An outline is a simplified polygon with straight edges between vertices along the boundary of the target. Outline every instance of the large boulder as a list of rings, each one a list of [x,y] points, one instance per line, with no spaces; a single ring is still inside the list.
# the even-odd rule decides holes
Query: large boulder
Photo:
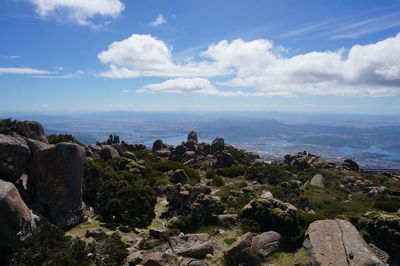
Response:
[[[306,232],[304,246],[312,257],[316,265],[330,265],[334,266],[359,265],[386,265],[369,249],[368,245],[361,236],[357,230],[350,222],[344,220],[336,219],[334,220],[319,220],[310,224]]]
[[[142,265],[145,266],[174,266],[178,265],[178,258],[174,255],[163,252],[153,252],[146,254],[146,257]]]
[[[163,141],[161,139],[157,139],[153,144],[152,149],[153,152],[160,150],[162,150],[164,147]]]
[[[198,140],[198,137],[196,132],[195,131],[191,131],[188,135],[187,140],[192,140],[196,142],[197,144]]]
[[[172,178],[172,182],[174,183],[178,183],[185,184],[189,182],[189,178],[185,170],[181,169],[176,169],[178,170],[175,170],[173,175]]]
[[[38,140],[45,143],[48,143],[48,141],[45,134],[43,126],[38,122],[36,121],[25,121],[26,125],[28,126],[30,130],[33,134],[35,140]]]
[[[4,179],[13,183],[23,174],[29,174],[30,167],[31,161],[31,153],[27,143],[22,137],[16,136],[6,135],[0,134],[0,175]]]
[[[36,201],[44,208],[43,210],[53,223],[59,226],[68,228],[80,222],[82,218],[82,180],[84,172],[85,150],[82,146],[70,143],[59,143],[39,150],[35,153],[33,162],[34,182],[36,197]]]
[[[214,167],[217,168],[221,168],[228,167],[232,166],[235,162],[233,156],[229,153],[224,151],[224,152],[221,153],[217,155],[217,159],[215,164]]]
[[[104,160],[109,160],[115,158],[119,158],[120,156],[119,152],[113,147],[110,145],[103,145],[101,148],[101,150],[99,152],[100,157]]]
[[[34,216],[28,208],[20,196],[19,192],[13,184],[0,179],[0,251],[7,251],[13,249],[22,238],[26,236],[37,227],[34,218]]]

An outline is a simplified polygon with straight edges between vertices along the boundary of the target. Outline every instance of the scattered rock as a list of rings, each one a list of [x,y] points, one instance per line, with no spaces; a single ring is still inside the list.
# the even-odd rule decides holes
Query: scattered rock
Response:
[[[221,153],[217,155],[217,160],[214,166],[214,167],[219,168],[229,167],[233,165],[235,162],[233,156],[229,153],[224,151],[224,152]]]
[[[99,228],[95,229],[90,229],[86,230],[85,237],[87,238],[91,237],[96,239],[106,234],[103,229]]]
[[[224,251],[224,256],[226,260],[227,260],[240,252],[245,249],[250,247],[252,243],[252,239],[256,234],[249,232],[247,232],[241,236],[234,242],[230,248]]]
[[[326,187],[324,185],[325,177],[320,174],[317,174],[313,176],[310,182],[311,185],[317,187],[322,188]]]
[[[234,225],[238,223],[238,215],[236,214],[222,214],[218,215],[218,222],[224,225]]]
[[[207,254],[212,254],[214,250],[213,246],[210,241],[210,236],[207,234],[189,234],[175,237],[171,237],[169,242],[173,252],[177,254],[182,256],[195,258],[199,259],[203,259]]]
[[[143,266],[174,266],[178,265],[178,258],[174,255],[162,252],[154,252],[146,254],[145,262],[144,260]]]
[[[136,155],[132,152],[126,151],[122,153],[122,157],[123,157],[136,161],[137,159]]]
[[[251,242],[250,251],[259,256],[259,257],[264,259],[274,252],[278,250],[280,246],[281,236],[280,234],[273,231],[268,231],[270,232],[265,232],[253,237]]]
[[[126,260],[126,264],[129,266],[135,266],[141,263],[144,259],[144,251],[138,251],[129,255]]]

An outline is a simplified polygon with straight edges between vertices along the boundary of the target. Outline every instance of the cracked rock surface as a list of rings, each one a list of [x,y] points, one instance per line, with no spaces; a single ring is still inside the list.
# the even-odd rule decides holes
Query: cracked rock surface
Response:
[[[315,265],[323,265],[342,266],[347,265],[351,266],[366,265],[388,265],[382,261],[372,252],[367,244],[354,226],[348,221],[337,219],[331,220],[319,220],[310,224],[306,232],[306,237],[303,245],[305,247],[312,257]]]

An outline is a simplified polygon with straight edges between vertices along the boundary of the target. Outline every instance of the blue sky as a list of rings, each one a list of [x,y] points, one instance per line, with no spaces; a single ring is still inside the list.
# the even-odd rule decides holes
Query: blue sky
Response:
[[[71,0],[2,0],[0,6],[0,112],[37,112],[41,113],[110,111],[116,110],[151,111],[218,111],[222,110],[251,111],[315,112],[378,114],[400,114],[400,1],[338,1],[246,1],[192,0],[183,1]]]

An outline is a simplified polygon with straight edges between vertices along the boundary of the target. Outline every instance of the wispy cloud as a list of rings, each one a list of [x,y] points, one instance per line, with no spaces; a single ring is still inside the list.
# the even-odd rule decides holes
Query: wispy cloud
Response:
[[[400,12],[395,12],[393,13],[377,16],[370,18],[358,18],[356,19],[347,17],[336,19],[328,19],[324,21],[306,25],[288,32],[280,35],[281,38],[290,38],[306,36],[310,34],[314,34],[322,36],[326,36],[330,39],[355,39],[371,33],[382,31],[400,26]]]
[[[0,58],[3,59],[17,59],[21,58],[21,56],[15,55],[0,55]]]
[[[31,76],[35,78],[50,79],[74,79],[81,78],[85,73],[85,72],[81,70],[79,70],[72,72],[63,74],[49,75],[39,75]]]
[[[50,72],[48,71],[30,68],[20,67],[7,67],[5,68],[0,68],[0,75],[32,75],[49,74]]]
[[[164,17],[163,14],[160,13],[156,18],[154,21],[150,22],[150,25],[153,27],[157,27],[162,25],[163,24],[167,23],[167,21]]]

